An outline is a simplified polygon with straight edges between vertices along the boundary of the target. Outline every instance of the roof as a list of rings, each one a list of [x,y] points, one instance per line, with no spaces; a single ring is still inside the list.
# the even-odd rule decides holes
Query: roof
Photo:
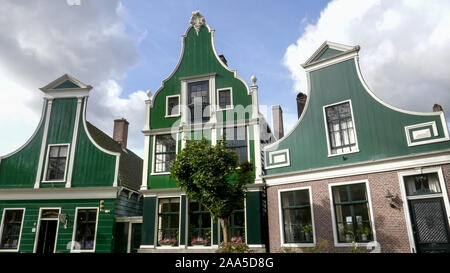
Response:
[[[96,143],[107,150],[118,152],[120,153],[119,172],[119,185],[126,187],[130,189],[138,191],[140,189],[142,181],[142,176],[143,160],[129,149],[123,149],[119,143],[115,141],[109,136],[99,129],[90,123],[91,122],[86,121],[87,127],[90,134]]]

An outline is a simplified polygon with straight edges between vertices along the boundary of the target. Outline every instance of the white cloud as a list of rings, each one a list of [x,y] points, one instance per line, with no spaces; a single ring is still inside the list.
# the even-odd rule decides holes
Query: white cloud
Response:
[[[401,108],[416,111],[430,112],[435,102],[442,105],[446,114],[447,120],[450,124],[450,78],[448,74],[450,70],[450,2],[445,0],[441,1],[416,1],[406,0],[390,1],[372,0],[368,1],[352,0],[334,0],[322,11],[319,19],[316,24],[307,24],[304,32],[295,44],[290,45],[285,52],[284,65],[288,67],[294,81],[293,92],[306,91],[306,75],[300,64],[304,63],[325,40],[351,45],[360,44],[360,62],[363,75],[369,86],[376,95],[388,103]]]
[[[126,10],[118,0],[79,1],[81,5],[70,5],[65,1],[55,1],[50,4],[46,0],[32,1],[20,1],[8,0],[0,4],[0,87],[0,156],[11,152],[25,143],[35,130],[41,114],[43,95],[38,89],[62,75],[68,73],[81,81],[94,87],[91,91],[87,114],[88,120],[111,136],[114,118],[126,117],[130,122],[129,138],[130,148],[143,155],[143,138],[140,132],[144,124],[144,91],[137,91],[123,98],[120,82],[125,76],[127,70],[138,62],[137,44],[143,37],[134,37],[126,32]]]

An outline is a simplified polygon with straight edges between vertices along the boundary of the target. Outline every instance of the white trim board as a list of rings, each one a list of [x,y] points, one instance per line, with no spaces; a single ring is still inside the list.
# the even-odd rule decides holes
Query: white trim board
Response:
[[[26,211],[26,208],[22,208],[24,207],[20,208],[4,208],[2,214],[2,218],[0,226],[0,241],[2,238],[3,234],[4,224],[5,212],[9,210],[22,210],[23,212],[22,218],[20,231],[19,234],[19,238],[17,244],[17,249],[0,249],[0,252],[18,252],[20,248],[20,245],[22,237],[22,233],[24,224],[24,220]]]
[[[43,135],[41,145],[39,159],[39,161],[36,175],[35,180],[34,188],[36,189],[40,187],[41,178],[42,174],[42,168],[45,155],[45,151],[46,147],[47,139],[48,132],[50,119],[53,100],[47,100],[47,108]]]
[[[381,172],[394,171],[404,169],[445,164],[450,164],[450,151],[448,150],[432,153],[426,153],[417,155],[373,161],[349,165],[341,165],[297,172],[285,173],[270,175],[264,177],[268,186],[282,185],[286,184],[304,182],[331,178],[344,177]]]
[[[26,189],[4,189],[0,190],[0,200],[56,200],[79,199],[113,199],[117,197],[117,188],[113,187],[85,187],[81,188],[46,188],[34,189],[30,188]]]

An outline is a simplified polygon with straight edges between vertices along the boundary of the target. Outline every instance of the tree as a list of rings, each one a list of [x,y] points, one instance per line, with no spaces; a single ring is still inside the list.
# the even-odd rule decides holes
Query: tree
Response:
[[[245,185],[251,183],[254,178],[253,165],[248,162],[238,165],[238,157],[235,151],[227,149],[221,139],[215,146],[211,146],[204,137],[202,140],[193,140],[187,141],[186,146],[177,156],[171,168],[171,172],[170,177],[176,180],[177,186],[186,192],[187,197],[201,203],[210,212],[212,217],[218,217],[223,232],[224,242],[226,243],[231,241],[231,236],[230,217],[234,210],[239,208],[244,201],[246,196]]]

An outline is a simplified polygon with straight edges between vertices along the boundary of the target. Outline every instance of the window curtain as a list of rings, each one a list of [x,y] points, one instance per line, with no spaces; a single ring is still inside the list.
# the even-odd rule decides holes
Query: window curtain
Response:
[[[441,192],[439,180],[437,173],[432,173],[430,174],[425,174],[425,175],[428,179],[428,189],[430,194],[434,193],[438,193]],[[418,190],[416,187],[416,177],[418,176],[407,176],[409,177],[405,177],[405,184],[408,197],[409,196],[418,194]],[[424,184],[420,186],[424,187]]]

